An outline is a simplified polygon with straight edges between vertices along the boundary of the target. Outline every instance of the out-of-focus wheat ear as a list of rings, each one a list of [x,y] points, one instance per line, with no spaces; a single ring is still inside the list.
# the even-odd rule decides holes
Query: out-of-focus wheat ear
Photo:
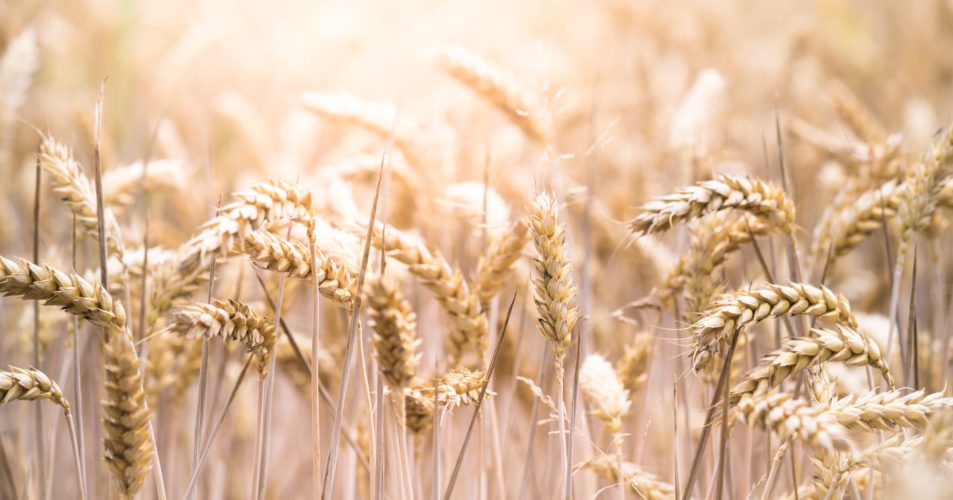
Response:
[[[91,184],[82,167],[74,158],[69,148],[51,137],[45,137],[40,147],[40,164],[49,176],[53,191],[62,198],[76,216],[78,223],[88,237],[99,240],[99,227],[96,195]],[[116,256],[122,263],[125,252],[125,246],[122,240],[120,228],[112,212],[104,209],[106,247],[110,256]]]
[[[665,482],[657,476],[643,469],[634,463],[626,461],[621,462],[621,468],[615,456],[609,455],[599,455],[586,460],[575,465],[574,470],[587,469],[592,471],[613,483],[622,482],[630,492],[638,497],[648,500],[671,500],[676,497],[674,485]]]
[[[10,161],[10,155],[14,137],[13,128],[18,112],[26,100],[27,92],[32,82],[33,75],[38,65],[39,53],[35,34],[32,28],[27,28],[10,41],[0,61],[0,165],[7,166]]]
[[[585,398],[593,409],[592,412],[606,427],[609,432],[615,435],[621,432],[623,419],[629,412],[631,405],[629,397],[629,392],[623,385],[615,369],[610,362],[598,354],[589,354],[583,363],[580,374],[580,387]]]
[[[847,430],[834,415],[823,408],[810,406],[806,401],[793,399],[793,394],[773,391],[763,395],[742,399],[734,410],[735,415],[748,424],[776,434],[783,440],[790,439],[800,439],[813,448],[830,452],[852,448],[852,444],[847,437]],[[721,422],[719,418],[712,422]]]
[[[793,236],[795,231],[795,210],[794,203],[781,188],[771,183],[755,178],[744,176],[721,175],[694,185],[681,188],[674,194],[659,197],[643,205],[641,214],[629,223],[629,228],[633,233],[646,234],[668,231],[676,224],[694,219],[710,213],[732,209],[743,211],[762,218],[781,228],[783,232]]]
[[[529,239],[528,227],[524,221],[518,221],[508,230],[502,234],[492,239],[486,253],[479,260],[476,273],[475,286],[483,309],[487,311],[490,302],[503,288],[508,280],[512,275],[516,263],[522,255],[522,251]]]
[[[515,75],[493,62],[465,48],[458,46],[448,46],[443,49],[440,62],[447,73],[461,82],[501,111],[530,138],[545,143],[550,139],[551,132],[543,97]]]
[[[849,126],[853,133],[860,139],[869,144],[879,144],[884,142],[887,137],[886,128],[849,88],[840,81],[834,81],[829,84],[828,89],[835,108],[842,121]]]
[[[654,341],[650,333],[646,332],[636,336],[632,344],[625,348],[621,358],[617,364],[618,375],[624,387],[632,394],[641,389],[645,383],[648,375],[648,371],[651,361]]]

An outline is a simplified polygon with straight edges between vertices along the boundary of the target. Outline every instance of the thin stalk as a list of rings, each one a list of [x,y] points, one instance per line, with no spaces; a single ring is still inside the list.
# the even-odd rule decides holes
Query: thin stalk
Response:
[[[347,345],[343,362],[340,392],[339,392],[335,416],[332,426],[331,442],[324,474],[322,500],[332,497],[334,474],[336,466],[343,412],[350,372],[350,364],[354,349],[355,335],[360,318],[363,295],[362,291],[366,274],[372,236],[378,203],[386,156],[382,159],[370,215],[367,233],[365,239],[361,266],[356,287],[357,291],[352,309],[347,336]]]
[[[34,448],[36,459],[38,475],[38,491],[41,498],[45,498],[46,487],[44,483],[45,473],[45,463],[44,459],[45,439],[43,429],[43,418],[42,405],[34,405]],[[35,174],[35,183],[33,217],[33,262],[38,263],[39,259],[40,198],[41,178],[41,168],[38,147]],[[39,301],[33,300],[33,348],[32,352],[33,356],[32,361],[34,367],[41,370],[40,357],[40,347],[39,336],[40,324],[39,314],[40,306]]]
[[[514,293],[509,305],[502,329],[499,335],[495,350],[486,374],[486,379],[481,389],[477,403],[472,414],[464,440],[459,453],[458,453],[448,486],[444,495],[444,500],[449,500],[451,495],[463,461],[464,456],[473,432],[474,426],[484,401],[488,387],[492,377],[501,349],[518,291]]]
[[[439,500],[441,487],[441,470],[440,466],[441,460],[440,453],[441,447],[440,430],[441,418],[442,414],[438,399],[438,395],[436,377],[433,381],[434,406],[433,437],[432,464],[432,499]],[[434,373],[436,373],[437,361],[435,356],[434,363]]]
[[[773,488],[777,472],[779,469],[782,458],[788,446],[788,442],[786,441],[779,445],[778,449],[772,461],[766,482],[761,496],[761,500],[767,500]]]
[[[191,470],[194,472],[199,456],[199,450],[202,439],[202,432],[204,420],[204,413],[207,389],[208,369],[208,361],[209,339],[207,335],[203,335],[199,379],[198,398],[196,406],[196,412],[193,439],[192,460],[192,465]],[[213,255],[210,265],[210,273],[207,302],[211,304],[213,295],[216,264],[216,260]],[[194,495],[187,498],[190,500],[194,499]]]
[[[79,446],[77,436],[77,432],[73,420],[69,411],[67,410],[65,414],[69,431],[74,460],[76,468],[78,486],[79,488],[80,499],[85,500],[87,497],[87,489],[85,477],[82,470]]]
[[[276,363],[277,355],[271,355],[268,370],[271,375],[266,382],[264,419],[261,423],[261,445],[258,470],[256,474],[259,479],[256,499],[263,500],[267,479],[268,464],[274,389],[277,376]],[[278,294],[275,312],[275,328],[277,329],[281,319],[285,279],[286,275],[282,272],[279,276]]]
[[[905,372],[903,377],[908,386],[911,380],[913,381],[912,387],[921,387],[919,382],[918,343],[916,296],[917,262],[917,249],[915,245],[913,252],[914,257],[912,266],[911,287],[908,314],[908,339],[909,343],[908,352],[911,356],[908,365],[912,373]]]
[[[526,455],[523,462],[524,464],[518,499],[525,498],[526,491],[528,484],[531,471],[532,459],[535,455],[532,453],[533,449],[533,445],[537,427],[535,423],[538,415],[539,407],[539,399],[534,397],[530,418],[531,425],[527,441]],[[543,381],[547,371],[549,350],[544,350],[544,354],[539,369],[537,380]]]
[[[192,474],[184,496],[187,498],[194,493],[198,477],[207,459],[215,439],[219,432],[229,409],[235,398],[252,360],[253,356],[249,355],[243,367],[221,412],[219,417],[211,431],[195,468]]]
[[[697,446],[689,476],[682,496],[686,498],[690,497],[692,489],[698,474],[705,447],[710,436],[712,421],[716,407],[719,398],[727,383],[728,375],[730,369],[730,365],[740,332],[736,330],[734,334],[729,348],[726,354],[724,364],[707,413],[705,423],[703,427],[702,434]]]
[[[80,473],[82,477],[84,488],[87,481],[85,455],[85,441],[83,431],[83,399],[82,368],[80,352],[79,331],[79,320],[77,315],[71,315],[73,330],[73,370],[74,398],[73,403],[76,409],[77,443]],[[72,217],[71,234],[72,232],[71,247],[72,271],[76,273],[77,263],[76,218],[75,212]]]
[[[321,462],[320,405],[319,401],[320,385],[319,372],[320,330],[321,313],[319,285],[317,273],[312,273],[312,330],[312,348],[311,384],[311,415],[312,437],[312,467],[313,481],[312,498],[317,498],[321,491]],[[316,254],[316,243],[313,238],[309,238],[311,241],[309,246],[312,269],[318,269]]]

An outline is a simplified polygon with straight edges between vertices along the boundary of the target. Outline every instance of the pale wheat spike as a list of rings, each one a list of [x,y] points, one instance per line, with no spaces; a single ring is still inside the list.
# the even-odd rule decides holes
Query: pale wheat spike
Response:
[[[713,306],[703,313],[700,319],[692,325],[693,362],[697,370],[709,364],[713,352],[717,352],[723,344],[730,340],[732,334],[740,329],[768,318],[803,315],[817,318],[831,323],[842,324],[856,330],[857,324],[846,298],[821,285],[817,286],[801,283],[791,283],[787,285],[765,284],[753,289],[733,292],[722,296]]]
[[[730,391],[730,404],[734,405],[743,398],[763,393],[770,389],[778,386],[783,381],[800,373],[806,369],[827,362],[841,362],[851,365],[868,365],[880,370],[888,385],[893,388],[894,384],[886,360],[882,358],[878,345],[865,335],[851,329],[838,325],[835,329],[815,328],[811,330],[813,337],[805,337],[787,340],[782,348],[767,355],[761,360],[761,364],[747,373],[742,381]]]
[[[214,300],[211,304],[195,303],[184,306],[174,314],[172,323],[169,327],[171,331],[188,339],[220,337],[228,344],[235,342],[242,344],[248,353],[255,355],[259,359],[260,375],[265,376],[269,358],[274,348],[275,336],[274,322],[253,310],[248,306],[233,299],[225,300]]]
[[[312,277],[312,264],[308,248],[302,243],[290,241],[264,230],[258,230],[247,233],[244,243],[238,250],[248,255],[255,264],[262,268],[287,274],[291,278],[311,281]],[[319,292],[338,306],[347,311],[352,310],[356,288],[356,283],[350,271],[317,249],[316,257],[319,268],[317,274]]]
[[[475,283],[482,307],[486,309],[490,301],[501,291],[512,274],[516,263],[521,256],[529,237],[527,225],[522,221],[517,221],[510,229],[494,239],[490,244],[484,256],[480,258],[477,268]]]
[[[422,150],[418,142],[423,135],[422,127],[412,118],[399,113],[397,108],[393,103],[368,100],[347,92],[310,92],[302,95],[301,99],[304,109],[327,119],[341,122],[362,128],[384,138],[388,138],[394,133],[395,145],[408,163],[416,167],[422,167]]]
[[[60,406],[68,412],[71,407],[64,397],[58,385],[44,373],[34,368],[25,369],[11,366],[8,371],[0,371],[0,406],[16,400],[29,401],[47,399]]]
[[[416,338],[416,316],[408,303],[395,285],[379,277],[369,283],[367,289],[367,303],[371,326],[374,331],[372,338],[381,375],[392,391],[399,392],[409,386],[415,375],[420,355],[416,352],[422,341]]]
[[[184,163],[176,160],[166,159],[162,160],[150,160],[145,167],[141,161],[117,167],[105,172],[102,178],[104,202],[115,210],[135,203],[140,186],[147,191],[162,190],[179,191],[184,189],[184,180],[187,174]]]
[[[735,415],[748,424],[777,434],[782,440],[793,439],[800,439],[810,446],[828,451],[851,448],[846,428],[840,424],[834,415],[820,407],[813,407],[803,400],[794,399],[792,394],[773,391],[766,394],[742,399],[735,408]],[[719,418],[712,422],[721,422]]]
[[[126,311],[120,302],[114,301],[109,293],[98,283],[91,283],[73,273],[65,273],[50,266],[41,266],[22,259],[15,261],[0,256],[0,293],[9,296],[20,296],[26,300],[41,300],[46,305],[56,306],[70,313],[81,317],[98,326],[109,329],[125,329]]]
[[[442,51],[441,63],[447,73],[467,86],[507,115],[514,125],[523,130],[526,135],[535,140],[546,143],[551,133],[546,119],[541,96],[513,74],[495,63],[465,48],[458,46],[448,46]]]
[[[795,228],[795,209],[793,203],[782,189],[771,183],[759,179],[746,176],[734,176],[721,174],[712,179],[679,189],[675,194],[663,196],[646,203],[642,208],[642,213],[629,223],[630,230],[635,233],[647,234],[667,231],[676,224],[723,210],[735,209],[761,217],[782,229],[786,234],[793,235]]]
[[[451,267],[449,263],[437,252],[432,253],[426,246],[395,229],[378,224],[374,229],[372,236],[374,245],[384,250],[392,258],[408,266],[410,272],[421,279],[423,285],[433,292],[438,301],[447,312],[453,324],[446,346],[451,367],[460,367],[468,357],[478,366],[482,361],[482,357],[487,345],[487,319],[480,307],[478,299],[471,291],[469,285],[458,270]]]
[[[900,389],[882,393],[872,392],[859,396],[850,395],[832,403],[829,411],[840,424],[848,428],[892,430],[900,428],[921,428],[926,425],[930,417],[937,411],[953,407],[953,398],[944,396],[941,392],[926,394],[923,389],[903,396]]]
[[[771,233],[777,227],[758,217],[735,217],[724,212],[716,212],[693,223],[691,242],[688,253],[681,256],[676,264],[670,271],[658,291],[660,300],[667,301],[673,299],[678,293],[684,290],[687,296],[689,311],[693,313],[699,313],[723,287],[722,282],[719,278],[723,266],[728,254],[737,251],[743,244],[751,242],[753,238]]]
[[[576,304],[576,288],[573,283],[572,266],[567,257],[566,234],[566,226],[559,222],[556,200],[545,192],[537,196],[530,212],[530,227],[537,255],[534,264],[536,272],[533,280],[535,301],[539,316],[538,323],[540,332],[552,344],[556,358],[557,378],[562,374],[564,353],[572,341],[573,332],[579,316]]]
[[[902,244],[911,240],[913,233],[921,231],[929,226],[946,182],[953,173],[951,162],[953,155],[953,125],[940,132],[931,144],[921,161],[917,163],[904,180],[904,187],[899,194],[898,214],[903,230]]]
[[[136,349],[128,330],[112,330],[103,348],[105,373],[105,397],[103,403],[105,434],[104,438],[105,460],[116,481],[119,492],[123,498],[133,498],[140,489],[146,476],[153,457],[154,446],[150,429],[150,413],[146,400]]]
[[[8,165],[13,139],[13,126],[20,108],[26,101],[27,93],[38,64],[38,48],[34,31],[28,28],[24,30],[9,42],[0,62],[0,165]]]
[[[487,381],[485,372],[481,370],[472,371],[465,368],[457,368],[449,371],[436,379],[437,400],[440,405],[452,408],[464,405],[476,405],[478,401],[483,386]],[[490,397],[496,393],[488,390],[485,397]],[[421,391],[426,394],[427,387],[422,387]]]
[[[575,465],[574,469],[578,470],[584,468],[591,470],[611,482],[616,483],[623,481],[630,492],[647,500],[670,500],[675,498],[675,491],[674,486],[663,481],[657,476],[644,470],[634,463],[622,460],[620,472],[620,464],[615,455],[607,455],[603,454],[591,458]]]
[[[834,81],[829,86],[829,92],[832,98],[835,109],[842,119],[851,129],[858,138],[870,144],[876,144],[883,143],[887,137],[887,133],[885,127],[848,87],[838,81]]]
[[[901,187],[896,180],[890,180],[879,187],[860,195],[854,202],[844,206],[839,210],[826,210],[814,233],[812,253],[819,262],[827,256],[829,250],[831,254],[831,259],[845,255],[860,243],[871,233],[883,227],[883,220],[895,216],[899,201],[899,194]]]
[[[76,217],[77,223],[87,236],[98,242],[99,227],[96,196],[91,186],[89,179],[83,171],[82,167],[74,158],[69,148],[51,137],[45,137],[40,148],[40,164],[50,177],[53,191],[58,194],[69,207]],[[119,226],[112,212],[106,207],[103,216],[105,223],[106,246],[110,256],[115,256],[122,262],[125,251]]]
[[[599,419],[610,433],[615,435],[621,432],[623,420],[630,410],[631,404],[629,393],[620,380],[615,368],[604,358],[598,354],[590,354],[585,359],[580,372],[579,385],[583,395],[592,409],[592,413]]]
[[[636,392],[644,385],[648,375],[648,371],[651,361],[654,340],[650,334],[643,333],[636,336],[632,345],[626,347],[621,358],[618,363],[618,375],[624,386],[631,394]]]

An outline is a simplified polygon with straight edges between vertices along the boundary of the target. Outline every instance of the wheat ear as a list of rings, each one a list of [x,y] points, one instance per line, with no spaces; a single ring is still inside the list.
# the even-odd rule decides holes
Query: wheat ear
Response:
[[[377,224],[373,232],[373,244],[382,249],[392,258],[408,266],[408,270],[422,280],[422,284],[432,292],[449,315],[453,325],[446,345],[451,366],[455,367],[462,366],[467,356],[479,365],[487,345],[487,336],[488,322],[480,307],[477,297],[471,292],[470,287],[458,269],[452,268],[439,252],[432,252],[423,244],[415,241],[398,230],[388,227],[384,230],[382,225]]]
[[[98,240],[99,235],[96,197],[89,180],[81,166],[74,158],[69,148],[50,137],[45,137],[40,148],[40,164],[50,177],[53,191],[60,195],[76,216],[77,222],[89,238]],[[118,223],[111,211],[104,209],[106,245],[110,256],[115,256],[122,262],[125,251]]]
[[[600,455],[575,465],[575,469],[589,469],[610,481],[624,483],[629,490],[638,497],[648,500],[670,500],[675,498],[675,491],[674,486],[661,480],[659,477],[644,470],[634,463],[626,461],[621,462],[621,469],[616,457],[609,455]]]
[[[249,256],[255,264],[262,268],[287,274],[291,279],[312,280],[312,265],[309,250],[305,244],[289,241],[266,230],[250,231],[246,236],[241,251]],[[346,311],[350,311],[353,305],[356,284],[350,271],[344,266],[317,250],[315,255],[317,263],[320,267],[317,273],[318,289],[321,294]]]
[[[465,48],[458,46],[445,47],[442,53],[441,62],[447,73],[458,80],[506,114],[509,119],[529,137],[537,141],[546,142],[550,134],[540,96],[514,75],[495,63]]]
[[[420,354],[416,352],[422,341],[416,338],[416,316],[396,286],[379,277],[369,283],[367,289],[367,303],[371,326],[374,332],[372,339],[382,377],[392,391],[399,392],[410,385],[415,376]]]
[[[68,412],[71,407],[64,397],[58,385],[44,373],[34,368],[25,369],[11,366],[8,371],[0,371],[0,405],[7,404],[15,400],[30,401],[47,399],[60,406]]]
[[[693,361],[697,370],[710,364],[712,353],[718,351],[721,345],[727,342],[735,331],[768,318],[786,316],[805,315],[857,329],[856,319],[852,315],[849,303],[843,295],[835,293],[826,287],[799,283],[792,283],[788,285],[766,284],[750,290],[738,291],[723,296],[692,325]]]
[[[922,389],[903,396],[900,389],[881,393],[870,392],[860,396],[851,395],[831,403],[829,412],[842,425],[850,429],[857,428],[867,430],[875,429],[888,430],[895,430],[899,428],[921,428],[927,424],[931,416],[940,410],[953,407],[953,398],[947,397],[941,392],[928,394]]]
[[[242,344],[247,352],[254,355],[258,360],[260,375],[265,377],[269,359],[273,352],[275,340],[275,329],[273,321],[254,311],[249,306],[232,299],[226,301],[214,300],[211,304],[195,303],[184,306],[173,315],[173,321],[169,328],[173,332],[188,339],[221,337],[226,344],[234,342]]]
[[[789,393],[771,391],[766,394],[742,399],[735,408],[735,413],[738,418],[749,424],[777,434],[782,440],[793,439],[801,439],[810,446],[830,452],[836,449],[846,449],[852,446],[848,440],[846,428],[838,422],[834,415],[820,407],[813,407],[803,400],[793,399],[793,395]],[[719,423],[721,418],[712,420]]]
[[[674,224],[691,220],[707,214],[730,209],[740,210],[763,218],[780,227],[787,234],[794,235],[795,212],[794,204],[780,187],[762,180],[745,176],[718,175],[713,179],[680,189],[674,194],[661,197],[649,202],[642,207],[642,213],[629,223],[630,230],[635,233],[646,234],[668,231]]]
[[[894,383],[886,361],[881,355],[878,345],[867,336],[851,329],[839,325],[834,329],[814,328],[811,332],[814,337],[805,337],[788,340],[782,348],[767,355],[761,360],[761,364],[747,373],[742,381],[731,390],[729,403],[733,405],[743,398],[763,393],[779,385],[786,379],[800,373],[806,369],[827,362],[843,362],[849,365],[868,365],[880,370],[887,384],[893,389]]]
[[[484,256],[480,258],[477,267],[475,283],[476,291],[483,309],[487,309],[490,301],[501,291],[512,274],[516,263],[521,256],[523,249],[529,239],[528,228],[524,222],[518,221],[507,231],[492,240]]]

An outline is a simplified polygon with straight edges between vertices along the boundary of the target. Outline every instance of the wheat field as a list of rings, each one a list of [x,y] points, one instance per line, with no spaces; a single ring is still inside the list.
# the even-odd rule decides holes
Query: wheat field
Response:
[[[0,427],[0,499],[389,499],[944,499],[953,497],[953,258],[948,220],[953,194],[953,0],[765,2],[636,0],[434,2],[183,0],[0,0]]]

